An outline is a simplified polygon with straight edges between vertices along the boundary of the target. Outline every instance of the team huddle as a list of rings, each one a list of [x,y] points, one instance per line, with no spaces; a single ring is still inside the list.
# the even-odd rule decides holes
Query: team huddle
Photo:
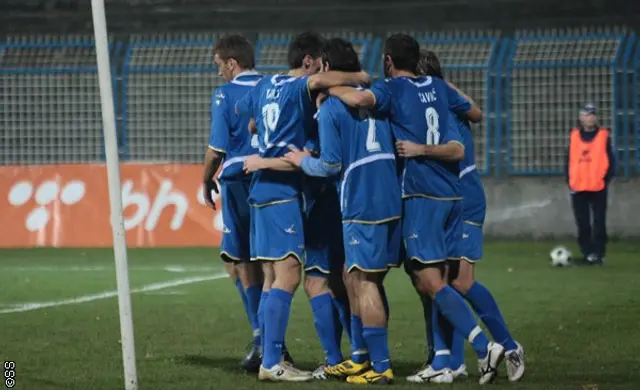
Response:
[[[499,364],[505,360],[509,381],[518,381],[524,374],[524,349],[510,334],[494,298],[486,287],[474,279],[473,264],[482,258],[482,229],[486,207],[484,189],[476,170],[471,123],[482,121],[482,111],[469,97],[444,78],[437,56],[431,52],[422,52],[418,42],[407,34],[394,34],[385,41],[383,64],[386,79],[372,84],[351,43],[339,38],[326,40],[314,33],[303,33],[291,42],[288,53],[289,73],[263,76],[255,72],[254,47],[243,37],[234,35],[221,38],[214,49],[214,60],[227,83],[214,91],[211,106],[211,132],[204,166],[205,200],[215,208],[212,192],[220,193],[224,226],[221,255],[241,297],[254,333],[252,348],[241,363],[247,371],[257,372],[260,380],[297,382],[338,378],[353,384],[390,384],[394,379],[388,344],[389,307],[383,282],[390,268],[403,266],[423,305],[428,347],[425,365],[407,380],[417,383],[449,383],[467,375],[464,354],[465,339],[477,354],[480,385],[494,381]],[[325,363],[312,372],[297,369],[284,342],[293,298],[304,270],[304,288],[312,308],[315,328],[324,353]],[[340,346],[343,332],[350,339],[351,352],[345,360]],[[492,342],[478,325],[471,307],[488,328]],[[220,167],[218,188],[214,176]]]

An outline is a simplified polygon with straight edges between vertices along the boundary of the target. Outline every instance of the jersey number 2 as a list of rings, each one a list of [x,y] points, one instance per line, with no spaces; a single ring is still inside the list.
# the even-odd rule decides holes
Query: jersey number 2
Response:
[[[279,119],[280,111],[278,103],[270,103],[262,106],[262,117],[265,129],[264,139],[265,147],[268,147],[269,143],[269,133],[275,131]]]
[[[366,148],[368,152],[373,152],[380,151],[380,143],[376,139],[376,126],[375,119],[371,118],[368,118],[368,128],[366,144]]]
[[[438,145],[440,140],[439,123],[439,116],[437,111],[432,107],[426,108],[425,114],[427,127],[426,145]]]

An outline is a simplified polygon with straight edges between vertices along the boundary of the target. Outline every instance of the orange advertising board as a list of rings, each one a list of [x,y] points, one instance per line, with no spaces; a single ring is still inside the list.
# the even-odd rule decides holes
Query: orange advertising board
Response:
[[[112,235],[106,165],[80,165],[53,165],[10,167],[0,167],[0,247],[112,247]],[[121,188],[127,244],[132,247],[195,246],[219,246],[223,227],[219,201],[217,211],[206,207],[202,193],[202,167],[198,165],[176,164],[121,164]]]

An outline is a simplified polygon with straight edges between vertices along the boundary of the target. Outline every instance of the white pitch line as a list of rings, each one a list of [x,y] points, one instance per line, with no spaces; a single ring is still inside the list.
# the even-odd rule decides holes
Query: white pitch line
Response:
[[[74,298],[56,301],[22,303],[24,304],[17,304],[10,308],[0,310],[0,314],[4,314],[37,310],[45,308],[77,304],[116,297],[118,295],[117,291],[107,291],[99,293],[81,296]],[[208,276],[193,277],[158,283],[151,284],[138,288],[132,289],[131,293],[142,293],[170,288],[185,285],[224,278],[228,276],[225,272]]]

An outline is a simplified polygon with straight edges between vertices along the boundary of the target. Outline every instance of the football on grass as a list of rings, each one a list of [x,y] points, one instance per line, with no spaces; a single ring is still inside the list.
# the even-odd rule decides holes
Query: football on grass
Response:
[[[557,246],[551,250],[550,254],[551,262],[554,267],[564,267],[569,266],[571,257],[571,253],[566,247],[562,246]]]

